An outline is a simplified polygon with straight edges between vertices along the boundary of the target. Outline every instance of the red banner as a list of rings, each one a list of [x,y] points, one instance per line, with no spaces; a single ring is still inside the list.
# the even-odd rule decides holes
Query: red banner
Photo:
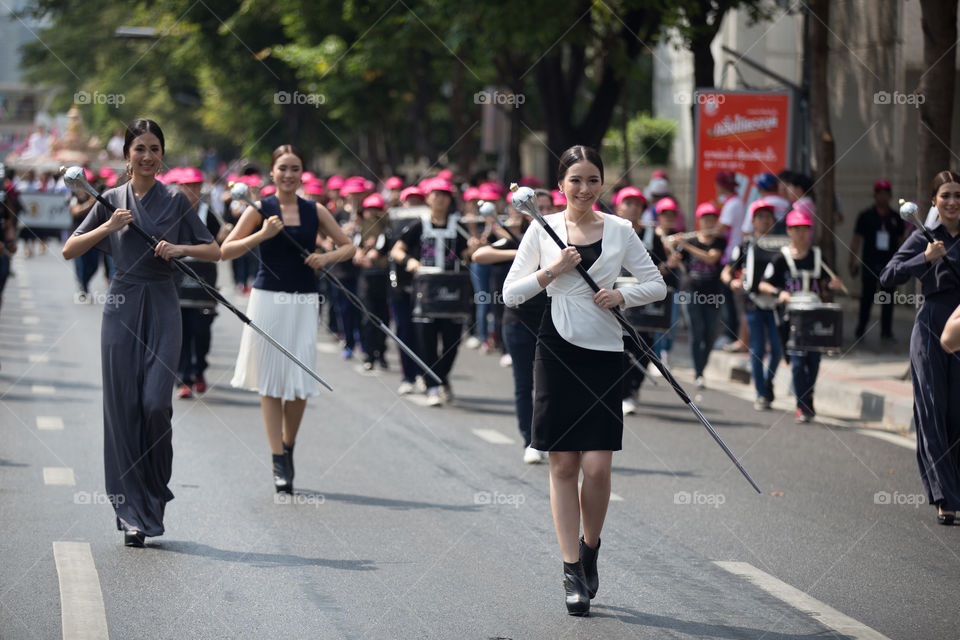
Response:
[[[698,90],[696,96],[695,177],[695,205],[707,201],[716,202],[715,176],[718,171],[729,170],[737,173],[738,193],[747,204],[756,198],[755,180],[762,173],[778,173],[789,166],[791,156],[792,96],[789,92],[709,91]]]

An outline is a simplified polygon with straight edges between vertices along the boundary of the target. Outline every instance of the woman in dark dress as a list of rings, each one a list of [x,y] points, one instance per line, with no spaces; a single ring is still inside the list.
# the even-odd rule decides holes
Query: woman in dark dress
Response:
[[[105,487],[117,515],[117,528],[124,531],[125,545],[142,547],[146,536],[162,536],[165,504],[174,498],[168,487],[172,466],[172,395],[181,344],[181,318],[171,258],[188,257],[217,261],[221,255],[218,245],[200,221],[185,195],[156,181],[164,151],[164,136],[159,126],[151,120],[137,119],[127,128],[123,150],[131,180],[102,194],[118,210],[111,212],[98,202],[64,245],[63,257],[70,260],[93,248],[112,254],[117,270],[107,294],[101,334],[104,416]],[[133,221],[160,241],[151,255],[147,243],[127,225]]]
[[[880,277],[881,287],[891,288],[906,282],[912,277],[917,277],[921,283],[923,302],[917,314],[910,341],[911,369],[914,393],[914,417],[917,433],[917,455],[921,478],[929,503],[938,507],[938,521],[942,524],[953,524],[960,504],[960,396],[956,393],[960,385],[960,355],[947,353],[939,341],[948,319],[960,303],[960,283],[948,267],[948,263],[960,270],[960,174],[950,171],[942,171],[935,176],[931,188],[932,201],[937,210],[940,224],[929,230],[936,242],[930,244],[920,230],[913,232],[882,271]]]
[[[598,588],[597,555],[610,494],[612,453],[622,448],[623,418],[621,404],[621,381],[624,373],[622,328],[608,308],[643,305],[665,297],[665,282],[627,219],[592,211],[603,185],[603,165],[597,151],[578,145],[563,153],[558,171],[559,187],[567,197],[567,209],[544,219],[567,245],[562,251],[540,225],[531,226],[522,240],[504,286],[504,303],[515,307],[546,289],[549,303],[540,328],[534,366],[534,414],[532,430],[532,447],[549,452],[551,504],[562,556],[566,606],[570,615],[586,615]],[[637,284],[614,290],[613,285],[624,267],[637,279]],[[595,294],[575,269],[582,263],[602,290]],[[582,490],[578,491],[578,478],[583,470]]]

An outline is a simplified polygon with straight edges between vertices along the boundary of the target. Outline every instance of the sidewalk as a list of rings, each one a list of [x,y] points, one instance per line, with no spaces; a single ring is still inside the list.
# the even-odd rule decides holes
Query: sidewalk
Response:
[[[909,372],[909,340],[915,313],[912,307],[898,306],[894,313],[894,335],[897,342],[891,345],[880,344],[880,309],[875,305],[865,337],[858,342],[854,339],[859,303],[857,299],[841,298],[837,301],[844,309],[844,351],[837,355],[823,356],[815,391],[815,407],[819,418],[830,418],[864,427],[906,434],[912,432],[913,390]],[[707,386],[752,399],[754,394],[748,354],[730,353],[718,349],[711,352],[705,375]],[[693,379],[689,344],[686,330],[681,328],[670,354],[670,367],[685,384]],[[775,409],[792,411],[795,406],[789,365],[781,361],[775,379]]]

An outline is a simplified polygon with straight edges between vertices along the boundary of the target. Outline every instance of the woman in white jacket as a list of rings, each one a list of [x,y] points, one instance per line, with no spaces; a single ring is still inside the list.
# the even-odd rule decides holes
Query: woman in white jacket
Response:
[[[601,531],[609,501],[612,452],[622,448],[623,417],[621,406],[621,387],[624,370],[622,329],[609,309],[647,304],[665,298],[667,286],[628,220],[592,211],[603,186],[603,165],[598,153],[589,147],[575,146],[563,153],[558,171],[559,187],[567,199],[567,209],[544,218],[568,247],[561,250],[541,226],[533,226],[523,238],[504,286],[504,301],[514,307],[545,289],[550,300],[539,331],[534,373],[534,414],[531,446],[549,452],[551,504],[563,560],[566,607],[571,615],[586,615],[598,588],[597,559]],[[625,267],[640,283],[616,290],[612,287]],[[575,270],[581,263],[601,288],[596,294]],[[578,491],[579,470],[583,470],[582,490]]]

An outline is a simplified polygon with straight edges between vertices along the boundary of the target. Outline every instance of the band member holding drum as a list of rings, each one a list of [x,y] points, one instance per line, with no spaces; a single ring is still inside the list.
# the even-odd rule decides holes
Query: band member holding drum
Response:
[[[124,531],[124,544],[143,548],[146,536],[162,536],[165,506],[174,496],[167,486],[172,472],[172,396],[181,337],[180,312],[170,259],[187,256],[207,260],[218,260],[221,252],[210,233],[201,223],[185,195],[156,181],[164,153],[164,136],[158,124],[149,119],[135,119],[126,130],[123,149],[130,181],[103,194],[103,198],[117,208],[113,213],[99,201],[63,246],[63,257],[70,260],[94,248],[112,254],[117,270],[111,281],[104,310],[101,338],[104,420],[104,453],[106,489],[115,510],[117,528]],[[160,241],[152,252],[142,237],[127,226],[133,221]]]
[[[954,275],[960,266],[960,174],[950,171],[942,171],[933,178],[931,189],[932,204],[936,207],[940,224],[929,230],[935,242],[929,243],[920,229],[912,233],[880,274],[881,287],[891,287],[906,283],[912,276],[920,279],[923,303],[917,313],[910,344],[911,365],[914,393],[914,417],[918,439],[917,454],[921,478],[929,503],[938,506],[938,521],[942,524],[953,524],[960,505],[960,393],[960,355],[946,353],[939,342],[947,324],[956,327],[958,314],[955,310],[960,304],[960,283]]]
[[[183,330],[178,376],[181,385],[177,392],[180,399],[192,397],[194,392],[201,394],[206,391],[207,386],[204,374],[208,364],[206,359],[210,349],[211,339],[211,327],[216,314],[217,303],[191,278],[181,277],[178,289]],[[208,199],[202,196],[203,173],[198,169],[191,166],[178,171],[176,178],[181,192],[186,195],[201,221],[213,237],[220,241],[225,238],[226,232],[221,233],[221,224],[213,213]],[[217,264],[213,262],[184,258],[185,262],[211,287],[216,288],[217,274]]]
[[[622,329],[608,308],[636,306],[663,299],[667,287],[630,223],[620,218],[592,211],[603,186],[603,163],[597,151],[578,145],[562,153],[558,170],[559,186],[569,201],[563,212],[546,216],[546,221],[567,245],[562,251],[541,226],[532,226],[525,235],[504,285],[505,304],[515,306],[546,289],[549,301],[540,329],[534,367],[535,391],[532,447],[549,452],[551,504],[562,557],[566,607],[570,615],[586,615],[598,588],[597,557],[610,494],[612,453],[622,448],[623,418],[621,407],[620,380],[624,370]],[[637,279],[638,284],[614,290],[613,285],[624,267]],[[573,272],[580,263],[602,288],[595,295],[580,274]],[[583,470],[582,488],[578,493],[578,478]]]
[[[457,229],[460,224],[458,214],[450,212],[455,187],[447,180],[435,177],[421,187],[427,192],[426,201],[430,209],[430,217],[427,221],[416,220],[403,231],[391,250],[391,256],[402,270],[415,274],[424,266],[444,271],[459,271],[474,249]],[[413,318],[416,325],[421,358],[443,381],[442,388],[431,386],[427,388],[427,398],[429,406],[439,406],[453,398],[449,377],[458,351],[460,338],[463,331],[463,320],[451,318],[424,318]],[[442,351],[438,354],[438,340],[442,340]]]
[[[792,298],[803,298],[812,296],[815,301],[822,302],[828,291],[843,286],[839,279],[830,279],[821,265],[820,249],[811,245],[813,222],[811,215],[805,211],[795,209],[788,213],[786,223],[791,242],[772,263],[768,264],[759,288],[761,293],[776,296],[779,303],[789,306]],[[796,422],[809,423],[815,415],[814,404],[814,393],[821,355],[819,351],[800,347],[792,349],[785,345],[792,369],[793,386],[797,401],[795,416]]]
[[[531,299],[522,301],[519,305],[506,305],[502,323],[502,332],[504,344],[511,359],[515,393],[515,406],[519,430],[524,442],[524,464],[537,464],[543,461],[545,453],[531,446],[532,438],[534,364],[538,332],[547,303],[546,292],[541,292]],[[502,238],[489,245],[479,247],[472,257],[474,263],[509,265],[515,257],[519,245],[514,236]],[[521,236],[528,230],[530,223],[529,217],[514,213],[520,219],[516,230]]]
[[[763,199],[759,199],[750,204],[749,213],[754,235],[733,250],[730,263],[726,265],[721,273],[721,280],[733,290],[746,292],[745,313],[749,334],[749,348],[751,356],[751,369],[756,392],[755,410],[769,410],[774,397],[773,381],[781,356],[781,344],[775,312],[777,301],[772,295],[760,293],[759,286],[767,266],[781,256],[779,251],[761,248],[758,244],[758,239],[762,238],[772,230],[775,224],[775,205]],[[769,359],[765,372],[763,360],[769,346]]]
[[[703,202],[697,208],[695,214],[699,230],[691,234],[675,234],[669,238],[670,245],[680,252],[689,275],[689,291],[677,297],[685,302],[690,322],[690,341],[695,381],[698,388],[705,388],[704,374],[712,348],[723,299],[723,288],[719,278],[722,267],[720,263],[726,246],[726,240],[723,236],[722,228],[718,225],[719,211],[711,202]]]
[[[281,145],[272,153],[271,176],[277,187],[277,194],[258,201],[259,210],[249,205],[221,247],[224,260],[228,260],[259,247],[260,261],[246,313],[255,324],[261,327],[305,363],[315,362],[319,306],[316,270],[339,261],[351,260],[356,249],[326,208],[316,202],[299,198],[296,192],[302,185],[303,155],[292,145]],[[273,464],[274,487],[277,492],[293,492],[293,450],[308,398],[319,394],[319,383],[245,325],[231,386],[259,392],[262,412]],[[322,231],[337,248],[325,254],[313,253],[305,259],[288,239],[279,233],[284,229],[300,246],[312,252],[316,249],[318,232]]]

